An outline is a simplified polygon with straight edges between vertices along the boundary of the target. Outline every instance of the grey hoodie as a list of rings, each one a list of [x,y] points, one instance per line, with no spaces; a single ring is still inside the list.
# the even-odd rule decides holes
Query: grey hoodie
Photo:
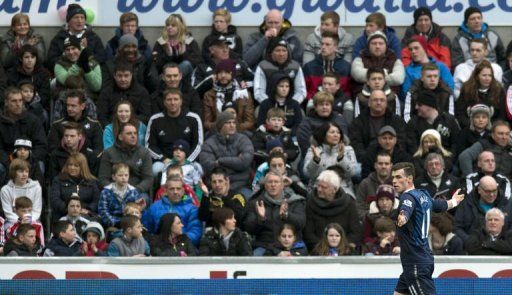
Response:
[[[42,191],[39,182],[31,179],[28,179],[27,183],[22,186],[16,186],[11,179],[6,185],[1,188],[0,195],[3,210],[7,219],[6,223],[7,225],[15,223],[18,219],[18,217],[14,211],[14,205],[16,197],[24,196],[28,197],[32,202],[32,220],[39,220],[41,215],[42,207]]]

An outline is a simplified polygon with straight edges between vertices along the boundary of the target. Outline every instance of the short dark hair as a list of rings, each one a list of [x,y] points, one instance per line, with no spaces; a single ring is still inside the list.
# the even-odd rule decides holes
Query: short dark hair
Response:
[[[452,215],[447,213],[435,213],[433,214],[432,215],[431,222],[432,226],[436,227],[439,231],[441,235],[445,236],[453,231],[454,225],[454,219]]]
[[[225,179],[226,178],[230,177],[226,169],[222,167],[216,167],[211,171],[210,175],[210,179],[213,174],[219,175],[223,175]]]
[[[439,71],[439,67],[434,63],[429,63],[431,62],[424,64],[422,67],[421,71],[422,73],[428,71],[432,71],[436,70]]]
[[[19,58],[21,59],[26,52],[30,53],[31,55],[36,57],[36,65],[39,63],[38,54],[37,48],[35,46],[28,44],[26,44],[22,46],[19,52]]]
[[[32,224],[20,224],[17,229],[16,232],[16,237],[25,235],[27,233],[32,230],[36,230],[33,226]]]
[[[123,232],[124,232],[128,231],[126,230],[133,227],[138,223],[136,222],[140,222],[140,220],[138,217],[131,215],[126,215],[128,216],[124,216],[121,218],[120,225],[121,227]]]
[[[332,38],[336,46],[339,42],[339,37],[337,33],[326,31],[327,32],[323,32],[321,36],[323,38]]]
[[[510,130],[510,124],[504,120],[498,119],[492,123],[491,132],[492,133],[494,132],[497,127],[501,126],[505,126],[509,128]]]
[[[138,26],[138,17],[135,13],[131,12],[124,12],[120,17],[120,24],[121,26],[126,23],[131,21],[135,21],[137,24]]]
[[[336,84],[340,84],[340,75],[338,73],[334,72],[326,72],[322,77],[322,81],[325,78],[334,78],[336,82]]]
[[[83,90],[76,89],[67,90],[65,94],[66,100],[71,97],[75,97],[79,98],[79,102],[82,104],[86,102],[86,99],[85,94]]]
[[[29,208],[33,206],[33,203],[31,199],[25,196],[20,196],[15,199],[14,206],[15,209],[20,209]]]
[[[386,20],[385,15],[379,12],[375,12],[371,14],[365,19],[365,23],[375,23],[378,27],[385,28],[386,28]]]
[[[340,126],[335,122],[327,122],[322,125],[313,133],[313,137],[317,142],[318,145],[322,145],[324,143],[327,133],[331,127],[333,127],[337,128],[340,132],[340,141],[343,141],[344,135],[342,130]]]
[[[227,207],[222,207],[215,209],[212,214],[212,224],[217,228],[221,226],[221,225],[225,225],[226,220],[231,218],[234,217],[234,212],[231,208]]]
[[[334,11],[325,11],[321,16],[321,21],[325,21],[329,19],[331,19],[334,25],[339,25],[340,21],[340,17],[338,13]]]
[[[385,78],[385,72],[383,68],[381,67],[370,67],[367,72],[366,76],[367,80],[369,80],[372,74],[377,73],[382,74]]]
[[[68,207],[71,201],[78,201],[82,207],[83,205],[79,195],[74,195],[74,194],[72,195],[66,199],[65,205],[67,209],[67,207]]]
[[[127,126],[131,126],[136,128],[137,132],[138,130],[138,126],[136,126],[132,123],[131,122],[127,122],[125,123],[121,123],[120,127],[119,128],[119,133],[122,133]]]
[[[375,232],[382,232],[380,233],[396,231],[396,227],[394,221],[390,218],[385,216],[381,216],[375,221],[374,228]]]
[[[79,133],[77,134],[82,134],[83,132],[83,130],[81,124],[77,122],[73,122],[69,121],[63,124],[63,135],[65,131],[66,130],[75,130]]]
[[[390,157],[388,158],[392,159],[391,155],[387,152],[383,150],[382,150],[378,152],[375,157],[374,162],[374,163],[378,162],[378,158],[381,157]]]
[[[287,158],[286,154],[280,151],[274,151],[270,153],[268,157],[268,162],[270,166],[270,163],[273,159],[278,158],[282,159],[286,165],[287,159]]]
[[[164,90],[162,97],[162,101],[165,101],[166,97],[170,94],[172,94],[179,95],[180,99],[184,100],[183,99],[183,94],[179,89],[175,88],[166,88],[168,89]]]
[[[65,232],[70,227],[68,226],[73,226],[71,222],[67,220],[58,220],[60,221],[56,221],[53,225],[53,234],[55,237],[59,237],[61,232],[62,233]]]
[[[474,38],[469,40],[469,45],[470,47],[472,43],[477,43],[483,45],[484,49],[487,49],[488,45],[488,41],[484,38]]]
[[[129,72],[133,74],[134,71],[133,66],[131,63],[127,62],[117,62],[115,65],[114,69],[114,73],[121,72],[129,71]]]
[[[162,73],[165,72],[166,69],[171,68],[177,68],[181,74],[181,68],[180,70],[179,64],[178,64],[174,62],[168,62],[170,63],[166,63],[162,68]]]
[[[404,172],[405,176],[409,177],[410,176],[415,177],[415,169],[414,164],[413,164],[409,162],[400,162],[398,163],[393,165],[392,170],[393,171],[404,170]]]

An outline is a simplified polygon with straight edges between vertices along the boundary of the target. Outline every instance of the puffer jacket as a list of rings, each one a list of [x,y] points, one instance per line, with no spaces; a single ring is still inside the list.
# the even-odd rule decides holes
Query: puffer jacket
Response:
[[[79,195],[82,203],[82,207],[96,213],[98,212],[98,203],[100,191],[98,187],[98,183],[95,179],[89,181],[82,178],[75,178],[62,176],[58,176],[53,179],[51,187],[50,196],[53,214],[57,218],[58,218],[67,214],[66,202],[74,192]]]
[[[401,60],[406,68],[412,61],[411,55],[409,50],[407,47],[407,42],[412,36],[417,35],[422,35],[426,38],[428,47],[426,48],[427,54],[445,65],[451,70],[451,44],[450,40],[442,31],[442,27],[435,23],[432,23],[432,26],[430,30],[427,34],[422,34],[416,31],[414,24],[408,27],[407,28],[401,42],[402,49],[401,54]]]

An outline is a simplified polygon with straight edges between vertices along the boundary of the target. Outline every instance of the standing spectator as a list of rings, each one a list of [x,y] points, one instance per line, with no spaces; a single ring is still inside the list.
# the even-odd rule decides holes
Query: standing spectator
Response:
[[[117,53],[120,47],[120,41],[121,37],[127,34],[131,34],[136,38],[137,42],[137,49],[140,55],[144,56],[147,60],[151,60],[152,56],[151,49],[141,30],[139,26],[139,22],[138,17],[135,13],[129,12],[125,12],[119,17],[120,25],[117,29],[116,27],[114,35],[106,44],[105,51],[106,56],[106,60],[112,60]]]
[[[147,128],[146,125],[137,119],[133,105],[127,100],[123,100],[119,101],[113,109],[112,119],[112,123],[106,125],[105,129],[103,133],[103,145],[104,149],[107,149],[114,145],[116,139],[119,134],[121,124],[129,122],[138,127],[138,144],[144,147],[145,143],[145,137]]]
[[[453,232],[454,228],[454,220],[452,215],[445,213],[441,213],[432,215],[428,236],[429,240],[429,245],[434,255],[462,255],[466,254],[463,247],[464,247],[462,239]]]
[[[202,57],[205,62],[209,61],[210,57],[210,46],[217,40],[222,36],[228,41],[229,45],[229,51],[233,53],[237,59],[242,57],[243,49],[242,39],[237,33],[237,27],[231,24],[232,16],[230,12],[226,9],[220,8],[214,11],[212,19],[211,33],[204,38],[202,45]]]
[[[378,31],[383,33],[387,41],[389,49],[393,52],[399,60],[401,56],[401,50],[400,41],[397,36],[394,29],[391,27],[387,26],[386,21],[385,15],[379,12],[376,12],[369,15],[365,20],[365,28],[360,37],[358,37],[355,43],[352,58],[354,59],[360,56],[361,52],[366,49],[368,49],[369,41],[371,35]]]
[[[30,20],[28,15],[21,13],[16,13],[11,19],[11,25],[0,45],[0,61],[4,68],[8,69],[16,66],[16,57],[20,55],[22,46],[29,45],[35,47],[35,56],[40,64],[44,63],[46,56],[46,48],[44,40],[41,35],[35,34],[34,30],[30,25]]]
[[[189,256],[197,256],[197,250],[187,235],[183,233],[183,228],[184,226],[178,214],[174,213],[166,213],[161,217],[157,233],[150,242],[152,256],[178,256],[182,257]]]
[[[452,42],[451,54],[452,60],[452,67],[455,67],[471,58],[469,49],[470,49],[469,43],[470,39],[481,38],[488,40],[488,53],[487,58],[490,62],[494,62],[503,67],[505,66],[505,49],[502,41],[499,35],[494,30],[490,29],[488,24],[483,22],[483,16],[481,10],[475,7],[468,7],[464,12],[464,20],[458,29],[458,33],[454,38]]]
[[[465,243],[465,248],[469,255],[508,255],[512,254],[512,233],[506,231],[505,222],[505,215],[499,208],[493,208],[488,211],[485,216],[485,226],[481,229],[473,232],[468,238]]]
[[[414,18],[414,23],[406,29],[405,34],[401,42],[402,49],[401,54],[401,60],[406,67],[412,62],[411,58],[411,54],[407,47],[407,41],[414,35],[424,36],[427,43],[426,49],[427,55],[444,64],[449,69],[451,69],[451,43],[448,37],[442,32],[442,28],[437,23],[433,22],[431,10],[427,7],[418,7],[414,12],[413,16]]]
[[[347,32],[340,25],[340,15],[334,11],[326,11],[321,15],[320,24],[316,26],[313,33],[309,34],[306,40],[303,59],[303,64],[306,64],[314,59],[316,55],[320,54],[322,39],[322,35],[326,32],[337,34],[339,39],[336,44],[336,52],[337,56],[344,58],[347,62],[352,63],[352,53],[355,41],[353,35]]]
[[[291,50],[289,52],[290,58],[302,65],[302,60],[304,49],[297,32],[293,29],[290,21],[283,18],[283,16],[280,11],[276,9],[272,9],[265,15],[263,23],[259,27],[258,32],[252,33],[249,38],[244,47],[243,58],[251,68],[256,68],[260,61],[265,58],[265,53],[268,52],[268,46],[270,41],[275,38],[280,38],[290,45]]]
[[[53,69],[57,61],[65,50],[65,39],[75,36],[78,40],[82,48],[87,48],[91,54],[98,63],[104,63],[106,59],[104,47],[100,37],[93,31],[91,26],[86,25],[86,11],[78,4],[73,3],[68,6],[67,11],[66,20],[67,24],[58,32],[52,40],[48,49],[47,64],[47,68]]]

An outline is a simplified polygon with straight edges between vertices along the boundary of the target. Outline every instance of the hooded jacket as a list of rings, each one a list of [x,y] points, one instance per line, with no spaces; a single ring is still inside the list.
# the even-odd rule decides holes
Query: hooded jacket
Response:
[[[2,187],[0,191],[0,197],[2,205],[3,210],[6,218],[6,224],[10,224],[15,223],[18,219],[18,217],[14,211],[13,206],[14,208],[15,199],[21,196],[25,196],[29,198],[32,202],[32,211],[31,215],[33,220],[39,220],[42,212],[42,191],[41,186],[38,182],[31,179],[28,179],[26,184],[22,186],[15,185],[13,181],[9,180],[7,184]]]
[[[398,59],[402,58],[401,57],[401,50],[400,41],[397,36],[394,28],[387,26],[383,31],[387,39],[388,49],[392,50]],[[361,52],[366,49],[368,49],[368,37],[364,29],[360,37],[358,37],[354,45],[354,49],[353,51],[352,58],[355,59],[360,56]]]
[[[251,68],[255,69],[259,62],[265,58],[265,51],[270,40],[265,37],[266,25],[264,20],[259,27],[258,32],[252,33],[249,37],[244,47],[243,58]],[[302,65],[302,59],[304,51],[304,48],[297,32],[292,27],[292,23],[288,20],[284,19],[280,32],[278,33],[278,37],[280,37],[287,41],[290,46],[289,52],[292,59]]]
[[[212,23],[210,34],[206,36],[203,40],[202,47],[202,57],[205,62],[209,62],[211,58],[209,48],[215,39],[216,40],[221,36],[225,37],[228,42],[230,42],[229,46],[230,52],[234,53],[238,59],[242,57],[243,50],[243,46],[242,39],[237,33],[237,27],[233,25],[228,25],[226,33],[218,32]]]
[[[34,257],[38,256],[38,252],[40,249],[40,245],[36,244],[37,245],[33,248],[29,248],[25,245],[23,244],[19,244],[15,242],[15,239],[9,239],[6,243],[3,250],[3,255],[11,257],[15,256],[26,257],[32,256]]]
[[[81,245],[83,250],[84,245],[87,245],[87,252],[83,256],[107,256],[108,245],[105,240],[105,235],[103,227],[98,222],[92,221],[87,224],[87,225],[83,231],[82,237],[84,242]],[[87,232],[95,232],[98,236],[98,241],[95,245],[98,250],[96,253],[91,249],[92,244],[87,243]]]
[[[423,34],[416,31],[414,24],[407,28],[401,42],[402,49],[401,54],[401,59],[406,68],[412,61],[411,55],[409,50],[407,47],[407,42],[412,36],[416,35],[420,35],[424,36],[427,41],[428,48],[426,48],[427,54],[448,67],[448,69],[451,69],[451,43],[449,38],[442,32],[442,28],[436,23],[432,22],[432,25],[430,30],[427,34]]]
[[[311,61],[305,64],[303,68],[307,90],[307,100],[311,99],[313,95],[317,93],[322,84],[322,78],[325,73],[324,66],[324,61],[323,57],[319,54]],[[346,95],[350,95],[350,80],[351,64],[341,57],[338,57],[333,60],[332,68],[334,72],[340,76],[339,84],[345,93]]]
[[[320,54],[321,44],[321,34],[320,25],[317,25],[315,28],[313,33],[309,34],[306,40],[305,44],[303,60],[304,65],[313,60],[314,60],[316,55]],[[353,62],[352,61],[352,54],[355,41],[354,36],[348,32],[340,26],[338,28],[338,34],[339,40],[337,51],[337,55],[345,60],[349,63]]]
[[[106,44],[105,48],[106,60],[112,60],[117,53],[119,46],[119,39],[123,36],[123,32],[121,28],[116,28],[114,35]],[[138,50],[140,55],[144,56],[148,60],[152,59],[152,53],[151,48],[148,43],[148,42],[144,36],[142,30],[138,27],[134,35],[138,42]]]
[[[405,98],[403,119],[407,122],[417,113],[415,108],[417,99],[421,92],[427,90],[420,79],[416,79],[418,80],[413,81],[407,92]],[[440,79],[438,85],[433,91],[436,95],[438,109],[442,112],[446,112],[452,115],[455,115],[455,104],[454,100],[453,91]]]

